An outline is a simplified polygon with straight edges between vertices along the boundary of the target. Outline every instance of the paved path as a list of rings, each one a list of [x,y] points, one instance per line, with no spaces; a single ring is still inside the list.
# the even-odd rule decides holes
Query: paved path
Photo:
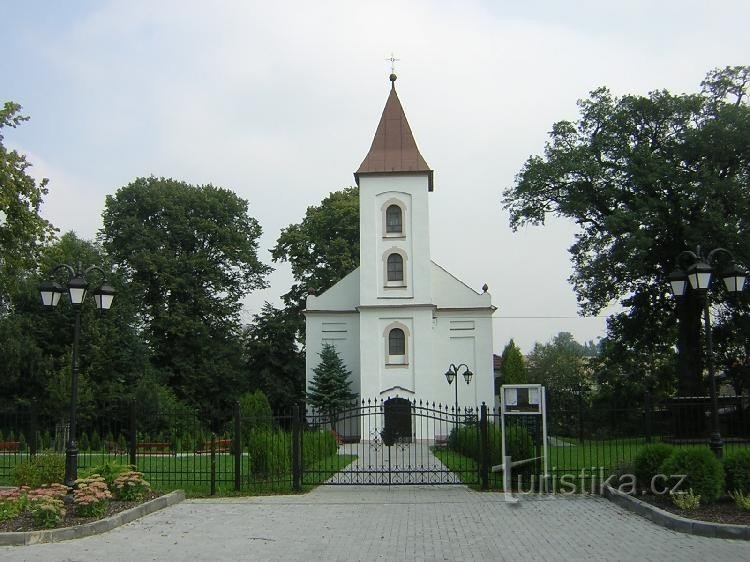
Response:
[[[502,494],[472,492],[461,486],[369,487],[340,487],[328,486],[305,495],[187,501],[102,535],[62,543],[0,548],[0,560],[9,562],[23,560],[109,561],[186,560],[305,560],[343,561],[362,560],[485,560],[597,560],[712,561],[749,560],[749,542],[690,536],[666,530],[621,509],[600,497],[524,497],[517,506],[502,502]]]
[[[379,442],[363,441],[353,444],[344,444],[339,447],[339,454],[350,454],[357,457],[352,463],[335,474],[328,481],[329,483],[348,484],[380,485],[417,484],[459,484],[461,481],[457,475],[449,470],[432,452],[433,442],[419,441],[414,443],[398,444],[388,447]]]

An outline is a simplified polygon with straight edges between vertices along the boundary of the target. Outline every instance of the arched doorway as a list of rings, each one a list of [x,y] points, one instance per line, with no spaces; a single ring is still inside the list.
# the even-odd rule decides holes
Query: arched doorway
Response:
[[[384,421],[384,428],[382,434],[385,445],[396,443],[394,442],[409,443],[412,441],[412,404],[408,399],[400,398],[391,398],[383,403]]]

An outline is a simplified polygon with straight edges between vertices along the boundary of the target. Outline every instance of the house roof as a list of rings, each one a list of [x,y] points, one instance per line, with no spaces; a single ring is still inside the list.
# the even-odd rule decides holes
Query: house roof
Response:
[[[359,186],[359,175],[368,174],[401,173],[411,173],[428,174],[428,190],[433,192],[433,173],[419,151],[395,88],[396,75],[391,74],[391,89],[373,140],[370,150],[354,175],[356,181]]]

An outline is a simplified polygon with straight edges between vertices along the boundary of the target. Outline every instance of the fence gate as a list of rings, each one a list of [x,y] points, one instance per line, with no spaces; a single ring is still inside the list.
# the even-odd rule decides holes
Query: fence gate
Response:
[[[481,426],[476,410],[466,409],[457,411],[452,407],[395,397],[385,400],[368,400],[332,415],[321,412],[307,412],[305,434],[321,436],[316,440],[306,439],[302,447],[303,482],[307,484],[361,485],[476,484],[480,479],[480,462],[452,452],[448,447],[449,438],[472,440],[479,447]],[[313,448],[325,445],[331,434],[337,441],[337,455],[327,457]],[[328,458],[326,462],[310,462],[304,458],[312,454],[316,458]],[[337,459],[339,466],[334,466],[332,459]]]

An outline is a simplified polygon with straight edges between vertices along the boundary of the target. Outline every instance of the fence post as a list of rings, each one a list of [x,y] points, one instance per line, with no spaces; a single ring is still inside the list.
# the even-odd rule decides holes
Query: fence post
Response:
[[[480,429],[480,454],[481,464],[480,471],[481,489],[486,490],[489,488],[489,449],[488,428],[487,407],[484,401],[481,406]]]
[[[239,402],[235,402],[234,409],[234,480],[234,487],[235,491],[241,491],[241,465],[243,448],[242,447],[241,422],[241,412]]]
[[[302,472],[301,449],[300,445],[301,439],[301,434],[300,411],[299,406],[295,404],[292,410],[292,465],[293,479],[292,486],[294,491],[301,491]]]
[[[36,398],[33,398],[31,403],[30,420],[30,432],[31,434],[29,442],[29,450],[30,456],[36,455],[38,448],[38,429],[37,410],[38,404]]]
[[[646,443],[650,443],[652,439],[652,418],[653,410],[652,397],[650,391],[647,390],[645,394],[644,399],[645,418],[644,422],[645,428],[645,439]]]
[[[136,465],[136,444],[137,440],[136,423],[136,403],[135,399],[131,399],[129,406],[129,440],[128,438],[129,450],[130,464],[134,466]]]
[[[212,432],[211,436],[210,449],[210,495],[214,496],[216,492],[216,434]]]

